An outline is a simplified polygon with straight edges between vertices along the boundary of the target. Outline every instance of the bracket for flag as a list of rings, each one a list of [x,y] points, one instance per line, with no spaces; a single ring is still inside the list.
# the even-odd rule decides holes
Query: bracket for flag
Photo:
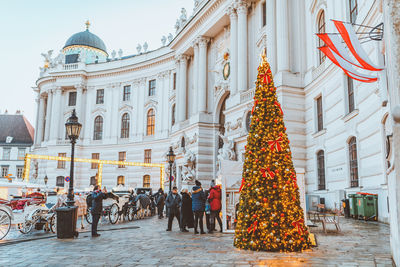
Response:
[[[382,41],[383,37],[384,29],[384,24],[383,22],[373,27],[371,26],[360,24],[348,22],[340,21],[344,23],[353,25],[368,29],[371,29],[368,31],[357,31],[356,34],[359,35],[368,35],[366,36],[360,37],[359,40],[366,40],[361,42],[361,44],[371,41]],[[329,34],[336,35],[340,35],[340,33],[327,33]],[[331,21],[336,21],[332,19],[331,19]]]

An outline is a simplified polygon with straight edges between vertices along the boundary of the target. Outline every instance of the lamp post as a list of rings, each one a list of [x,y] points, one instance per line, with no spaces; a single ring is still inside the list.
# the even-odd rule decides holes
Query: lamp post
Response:
[[[78,118],[76,115],[75,109],[74,109],[71,116],[70,116],[65,124],[66,130],[67,135],[71,141],[71,153],[70,174],[70,179],[68,192],[66,204],[70,207],[74,206],[74,194],[73,190],[74,184],[74,153],[76,140],[78,139],[82,125],[78,122]]]
[[[167,159],[169,164],[170,169],[169,186],[169,192],[171,192],[172,186],[172,166],[175,160],[176,156],[173,151],[172,146],[170,146],[169,151],[167,155]]]
[[[77,206],[74,206],[74,194],[73,190],[74,182],[74,152],[76,140],[78,139],[82,125],[79,123],[74,109],[71,116],[70,116],[65,124],[66,130],[67,135],[71,141],[71,152],[70,175],[70,180],[67,198],[66,207],[60,207],[56,209],[57,215],[57,238],[63,239],[64,238],[71,238],[79,236],[76,230],[77,214]]]

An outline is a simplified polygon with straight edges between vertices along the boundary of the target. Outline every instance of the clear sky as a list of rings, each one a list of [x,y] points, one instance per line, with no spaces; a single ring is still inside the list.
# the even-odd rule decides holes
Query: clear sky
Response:
[[[36,112],[35,95],[32,89],[39,75],[39,67],[43,65],[43,58],[40,54],[54,49],[53,55],[58,53],[70,36],[85,29],[85,22],[88,18],[91,23],[90,31],[100,37],[104,42],[110,55],[112,50],[123,49],[123,55],[136,54],[136,47],[138,43],[143,44],[146,40],[149,45],[148,50],[156,49],[161,46],[161,36],[175,33],[174,26],[182,7],[186,8],[188,16],[192,15],[193,5],[193,0],[74,0],[24,0],[12,1],[0,0],[0,111],[1,115],[7,109],[10,114],[14,114],[16,110],[21,110],[31,123],[35,127]]]

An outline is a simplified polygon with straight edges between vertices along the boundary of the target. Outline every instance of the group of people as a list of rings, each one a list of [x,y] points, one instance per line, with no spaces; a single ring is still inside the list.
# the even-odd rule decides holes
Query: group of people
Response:
[[[216,185],[213,179],[208,190],[203,190],[201,182],[196,180],[195,185],[190,192],[184,188],[179,196],[177,187],[173,187],[172,190],[165,199],[165,205],[167,209],[168,223],[167,231],[171,231],[174,218],[177,218],[180,229],[183,232],[188,232],[188,228],[194,228],[194,234],[205,234],[203,223],[204,213],[206,216],[206,226],[209,233],[216,231],[215,226],[215,220],[217,220],[220,228],[220,232],[222,232],[222,222],[219,215],[222,207],[221,202],[221,189],[219,185]],[[200,233],[198,230],[199,226]]]

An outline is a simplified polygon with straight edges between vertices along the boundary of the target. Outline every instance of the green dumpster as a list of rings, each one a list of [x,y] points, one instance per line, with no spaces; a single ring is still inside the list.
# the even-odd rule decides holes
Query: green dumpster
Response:
[[[359,193],[358,195],[357,202],[357,210],[359,218],[359,219],[370,220],[377,220],[378,214],[378,208],[377,204],[378,196],[374,194],[363,193]]]
[[[350,216],[354,218],[357,218],[358,216],[357,201],[356,194],[349,194],[348,196],[349,200],[350,212]]]

